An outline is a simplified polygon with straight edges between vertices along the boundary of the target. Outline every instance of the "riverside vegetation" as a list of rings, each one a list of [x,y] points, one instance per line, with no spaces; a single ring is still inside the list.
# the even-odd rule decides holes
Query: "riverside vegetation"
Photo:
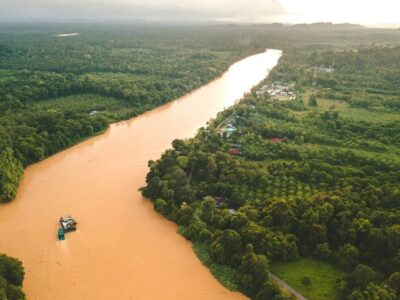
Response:
[[[181,234],[193,242],[195,251],[217,277],[230,288],[237,289],[254,299],[267,299],[284,298],[278,288],[268,278],[269,268],[311,299],[397,299],[400,295],[400,117],[398,90],[400,82],[399,61],[400,47],[369,46],[344,50],[318,51],[307,49],[287,50],[265,83],[280,81],[295,83],[299,99],[288,101],[272,100],[256,88],[238,104],[222,113],[206,128],[201,128],[195,138],[173,141],[173,149],[166,151],[159,161],[149,161],[150,171],[147,176],[147,184],[142,191],[144,196],[152,199],[156,210],[179,225]],[[228,137],[222,134],[219,125],[227,117],[238,130]],[[321,71],[333,65],[334,72]]]
[[[399,31],[370,29],[347,24],[335,26],[331,24],[300,25],[288,27],[278,24],[263,26],[202,26],[116,25],[61,25],[45,26],[7,25],[3,24],[0,33],[0,203],[14,199],[25,166],[43,159],[84,139],[104,131],[110,123],[129,118],[181,96],[220,75],[231,64],[241,58],[273,47],[292,51],[282,62],[288,61],[296,56],[301,57],[312,49],[325,50],[340,47],[346,48],[363,43],[392,44],[399,40]],[[18,287],[22,285],[22,276],[16,281],[7,275],[12,271],[23,275],[18,260],[11,259],[1,270],[9,270],[3,274],[2,289],[9,299],[24,298]],[[255,243],[247,248],[247,266],[241,267],[251,272],[253,262],[261,265],[258,284],[264,287],[264,295],[278,292],[271,284],[263,281],[268,277],[264,270],[268,261],[258,254],[258,247]],[[212,269],[224,274],[233,287],[237,287],[237,281],[231,279],[231,266],[221,267],[210,253],[208,243],[195,243],[197,252]],[[375,106],[376,110],[389,108],[396,94],[383,95],[381,87],[373,86],[368,95],[374,94],[385,99],[385,104],[376,106],[371,97],[368,106]],[[245,244],[231,248],[235,253],[232,264],[237,265],[245,248]],[[293,246],[294,253],[301,250],[294,236],[289,235],[283,239]],[[248,294],[260,293],[258,288],[251,287],[251,277],[247,276],[249,291],[241,287]],[[61,37],[56,35],[64,32],[79,32],[78,36]],[[181,169],[193,164],[183,156]],[[196,199],[191,198],[186,201],[192,210]],[[232,193],[240,193],[241,186],[236,184]],[[205,186],[195,174],[193,181]],[[237,197],[239,202],[232,207],[240,208],[242,199]],[[185,187],[192,193],[196,190],[190,185]],[[299,119],[305,105],[297,111]],[[205,235],[212,231],[209,223]],[[374,112],[367,116],[372,119],[376,118]],[[386,113],[387,118],[395,118],[392,114]],[[307,90],[304,94],[313,93],[319,92]],[[189,236],[184,225],[182,232]],[[226,234],[238,236],[230,231]],[[235,201],[233,196],[228,201]],[[283,232],[284,236],[290,232]]]
[[[0,33],[0,202],[7,202],[14,198],[25,167],[97,133],[104,131],[110,123],[129,118],[181,96],[218,76],[234,62],[247,55],[263,51],[267,48],[289,49],[306,48],[313,45],[320,49],[330,49],[333,45],[347,45],[365,43],[393,43],[399,40],[400,32],[393,30],[368,29],[355,25],[335,25],[325,24],[286,26],[279,24],[259,26],[206,26],[116,25],[53,25],[50,29],[43,25],[3,25]],[[80,35],[60,37],[56,34],[76,31]],[[91,111],[98,111],[96,115],[88,116]]]
[[[101,26],[55,25],[49,30],[47,26],[33,25],[28,27],[17,25],[9,26],[2,24],[0,31],[0,203],[11,201],[15,196],[24,168],[84,139],[104,131],[110,123],[129,118],[181,96],[220,75],[229,65],[248,54],[262,51],[253,45],[239,43],[233,47],[232,36],[224,38],[200,28],[186,29],[182,27],[140,26],[109,26],[106,30]],[[0,255],[0,299],[18,300],[26,298],[21,288],[24,275],[21,263],[17,259]],[[80,32],[78,36],[60,37],[55,35],[72,30]]]
[[[16,300],[23,299],[25,296],[21,289],[24,277],[24,270],[22,264],[18,259],[6,256],[7,255],[0,254],[0,299],[5,299]]]
[[[80,36],[56,37],[54,32],[39,30],[33,33],[0,34],[0,202],[5,202],[14,198],[25,166],[40,160],[97,133],[104,131],[111,122],[129,118],[181,96],[220,75],[232,63],[248,53],[248,47],[239,47],[235,50],[219,48],[224,41],[218,42],[215,37],[200,30],[198,38],[192,38],[192,32],[179,29],[162,30],[161,28],[147,28],[131,30],[121,27],[119,32],[111,30],[105,32],[99,29],[81,32]],[[91,111],[99,112],[95,115],[89,116]]]

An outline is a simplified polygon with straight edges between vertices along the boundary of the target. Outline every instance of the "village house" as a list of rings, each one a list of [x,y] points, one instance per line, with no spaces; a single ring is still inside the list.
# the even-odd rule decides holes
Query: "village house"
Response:
[[[228,152],[230,155],[234,155],[236,156],[241,154],[241,152],[239,148],[230,148],[228,151]]]
[[[217,196],[215,197],[214,198],[216,203],[216,207],[219,208],[221,208],[227,200],[226,197],[221,196]]]
[[[229,154],[234,155],[239,155],[241,154],[240,147],[241,149],[241,144],[236,143],[232,143],[230,149],[228,151]]]
[[[282,142],[286,139],[278,137],[274,137],[269,139],[271,140],[269,141],[276,142]]]
[[[282,100],[292,100],[296,99],[296,95],[294,91],[295,87],[295,84],[291,83],[287,83],[275,82],[274,83],[263,85],[256,93],[256,95],[260,95],[267,94],[273,99]]]
[[[315,71],[329,73],[333,73],[335,72],[335,68],[331,67],[333,66],[326,67],[315,66],[311,68],[311,69]]]
[[[237,129],[232,123],[228,123],[227,126],[220,129],[220,135],[226,137],[230,137],[233,133],[237,131]]]

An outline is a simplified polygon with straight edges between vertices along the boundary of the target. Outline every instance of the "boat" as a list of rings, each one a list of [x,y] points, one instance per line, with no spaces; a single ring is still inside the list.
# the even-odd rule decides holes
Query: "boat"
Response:
[[[59,227],[58,232],[58,239],[61,240],[65,240],[65,233],[63,228],[61,227]]]
[[[77,222],[70,216],[62,216],[59,221],[60,225],[64,232],[66,232],[75,231],[76,229]]]

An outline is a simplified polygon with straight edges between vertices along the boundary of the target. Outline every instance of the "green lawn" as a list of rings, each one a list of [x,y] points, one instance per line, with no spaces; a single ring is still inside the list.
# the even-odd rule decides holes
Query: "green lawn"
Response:
[[[342,111],[340,111],[340,116],[346,118],[350,118],[357,121],[378,122],[385,122],[396,121],[400,120],[400,114],[396,113],[397,112],[383,111],[377,111],[359,108],[349,108],[349,109]]]
[[[347,102],[340,100],[334,100],[322,98],[317,98],[317,103],[319,108],[322,108],[328,110],[328,109],[332,109],[336,110],[340,112],[347,110],[349,108],[349,104]]]
[[[346,274],[344,273],[329,263],[317,261],[310,258],[304,258],[296,262],[278,263],[272,263],[270,267],[271,271],[298,291],[309,300],[325,300],[330,299],[339,300],[340,298],[337,290],[336,283],[337,280]],[[304,276],[308,276],[311,280],[311,286],[304,286],[301,281]]]
[[[341,117],[348,118],[358,121],[377,122],[381,122],[400,121],[400,114],[397,113],[384,108],[367,109],[351,107],[346,101],[342,100],[336,100],[317,97],[318,110],[329,110],[333,109],[339,112]],[[308,89],[303,95],[305,105],[309,105],[308,104],[309,99],[312,94],[316,94],[316,89]]]
[[[317,103],[319,108],[326,109],[326,110],[330,109],[334,109],[338,111],[343,111],[348,109],[349,105],[346,101],[338,99],[338,100],[329,99],[323,98],[317,96]],[[302,94],[302,98],[304,99],[304,104],[308,106],[309,102],[310,96],[314,94],[315,96],[318,92],[318,89],[314,88],[310,88]]]

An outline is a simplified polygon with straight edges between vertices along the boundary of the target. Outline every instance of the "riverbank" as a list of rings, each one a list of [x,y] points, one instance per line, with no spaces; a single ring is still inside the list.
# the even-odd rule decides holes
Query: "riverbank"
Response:
[[[24,264],[26,272],[24,289],[29,299],[69,299],[74,298],[95,299],[126,298],[144,299],[244,299],[243,295],[231,292],[219,284],[197,258],[192,249],[191,244],[178,234],[176,225],[155,212],[151,203],[143,199],[137,189],[144,185],[148,159],[156,159],[168,148],[174,139],[193,136],[198,129],[225,107],[230,106],[254,85],[261,81],[278,61],[281,51],[269,51],[245,59],[235,64],[221,77],[188,95],[132,119],[114,124],[103,134],[78,144],[27,168],[15,201],[0,207],[0,251],[20,258]],[[78,231],[70,234],[65,242],[57,241],[57,223],[59,215],[72,214],[79,223]],[[27,219],[32,226],[26,226]]]
[[[104,130],[112,123],[125,120],[178,98],[198,88],[223,74],[229,66],[250,52],[254,53],[261,50],[257,48],[237,47],[233,51],[209,49],[208,45],[219,45],[212,42],[214,33],[206,37],[207,43],[189,33],[177,34],[176,29],[169,30],[161,35],[156,27],[146,32],[146,37],[136,35],[130,31],[116,32],[97,29],[89,34],[84,31],[80,37],[56,39],[45,31],[40,31],[36,34],[0,34],[0,38],[7,46],[7,55],[0,53],[0,93],[4,99],[0,104],[0,203],[14,199],[24,168],[73,145]],[[68,47],[74,47],[73,55],[64,55]],[[28,58],[23,55],[27,50],[32,54]],[[37,48],[37,42],[41,43],[43,47]],[[174,38],[179,40],[170,46]],[[147,45],[147,39],[154,41]]]
[[[278,278],[268,274],[270,261],[281,279],[286,279],[310,299],[338,299],[368,297],[397,299],[398,293],[396,282],[398,275],[399,224],[398,195],[400,161],[398,156],[400,127],[394,118],[399,116],[398,99],[381,97],[360,108],[360,98],[375,82],[375,73],[399,72],[393,62],[400,52],[400,48],[390,48],[393,59],[386,60],[387,64],[376,63],[376,57],[381,57],[382,47],[372,47],[355,57],[353,65],[347,63],[356,56],[353,51],[340,52],[341,68],[337,59],[335,73],[319,75],[316,86],[312,83],[313,73],[310,69],[320,58],[333,59],[335,52],[320,53],[302,57],[295,51],[287,52],[269,77],[236,105],[224,111],[194,138],[174,141],[172,150],[166,151],[159,160],[151,162],[143,194],[152,200],[157,211],[178,224],[183,235],[197,245],[201,244],[200,256],[206,258],[205,262],[220,277],[222,282],[232,283],[248,296],[255,299],[269,299],[282,296],[270,280],[283,284]],[[297,77],[298,99],[285,101],[274,100],[264,91],[265,83],[272,81],[289,83]],[[364,73],[355,73],[360,57],[370,69]],[[381,85],[397,89],[396,78],[381,80]],[[362,88],[351,79],[348,74],[366,79]],[[360,115],[352,116],[355,107]],[[386,247],[376,247],[377,241]],[[325,88],[328,83],[336,88]],[[337,83],[348,80],[343,86]],[[296,266],[303,271],[296,272]],[[300,298],[299,294],[288,288]]]

